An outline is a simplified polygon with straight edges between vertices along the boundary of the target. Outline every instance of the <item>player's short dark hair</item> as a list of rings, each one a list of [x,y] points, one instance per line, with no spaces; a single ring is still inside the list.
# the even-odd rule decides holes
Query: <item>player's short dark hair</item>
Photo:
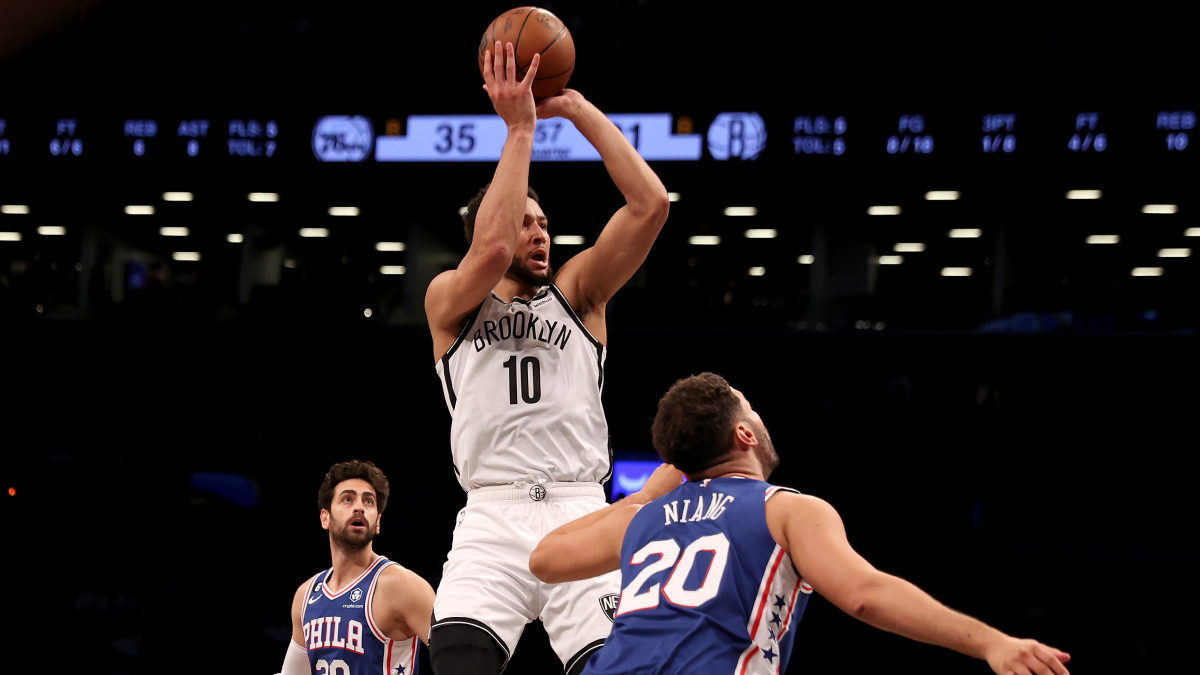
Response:
[[[346,462],[337,463],[331,466],[322,483],[318,495],[318,506],[324,510],[331,510],[335,487],[341,482],[352,479],[361,479],[371,484],[374,490],[378,506],[378,511],[381,515],[385,510],[390,490],[388,480],[383,472],[370,461],[351,460]]]
[[[741,402],[723,377],[707,372],[677,381],[660,400],[652,428],[652,444],[664,461],[673,465],[686,474],[694,474],[715,465],[734,448],[730,434],[742,411]]]
[[[476,216],[480,205],[490,185],[490,182],[480,189],[476,195],[468,202],[466,211],[463,216],[465,238],[468,244],[472,243]],[[538,194],[532,187],[528,187],[528,197],[539,203],[540,201]]]

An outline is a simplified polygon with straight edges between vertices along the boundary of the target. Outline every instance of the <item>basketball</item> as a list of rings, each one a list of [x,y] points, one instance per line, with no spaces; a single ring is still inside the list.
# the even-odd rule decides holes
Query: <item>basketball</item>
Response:
[[[541,53],[541,60],[532,89],[533,96],[539,100],[559,94],[564,89],[570,78],[574,67],[575,51],[572,36],[561,20],[549,11],[534,7],[521,7],[505,12],[492,22],[479,42],[478,59],[481,75],[483,71],[485,50],[493,49],[497,41],[506,44],[511,42],[514,46],[518,78],[523,78],[534,55]]]

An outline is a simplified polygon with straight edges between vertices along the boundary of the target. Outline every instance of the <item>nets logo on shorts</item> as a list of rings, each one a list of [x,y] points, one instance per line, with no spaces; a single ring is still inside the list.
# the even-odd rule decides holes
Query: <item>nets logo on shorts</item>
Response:
[[[619,599],[619,595],[615,593],[610,593],[599,597],[600,606],[603,612],[608,619],[613,623]]]
[[[349,597],[351,602],[358,602],[362,597],[362,592],[360,588],[355,588],[351,593]]]
[[[534,501],[541,501],[545,499],[546,495],[546,489],[540,485],[535,485],[529,489],[529,494]]]

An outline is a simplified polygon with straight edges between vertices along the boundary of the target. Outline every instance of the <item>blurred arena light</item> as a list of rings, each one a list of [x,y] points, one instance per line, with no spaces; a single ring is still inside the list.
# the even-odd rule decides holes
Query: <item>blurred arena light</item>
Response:
[[[124,212],[129,215],[151,215],[155,213],[154,207],[149,205],[128,205],[124,207]]]
[[[880,265],[898,265],[903,263],[903,256],[892,255],[879,256],[878,261]]]
[[[1120,239],[1119,235],[1089,235],[1086,240],[1086,244],[1115,244],[1119,243]]]
[[[16,492],[16,491],[15,487],[10,487],[8,490],[8,494],[11,496],[15,496]]]
[[[932,201],[941,201],[958,200],[961,194],[957,191],[930,191],[925,193],[925,199]]]
[[[365,310],[364,308],[364,315],[365,317],[369,318],[371,317],[373,313],[371,309],[370,308],[366,308]]]
[[[724,215],[737,217],[748,216],[757,216],[757,207],[733,206],[724,208]]]
[[[261,192],[253,192],[248,194],[247,199],[252,202],[279,202],[279,193]]]
[[[1158,251],[1158,257],[1163,258],[1185,258],[1191,256],[1191,248],[1163,248]]]
[[[747,273],[751,276],[761,276],[765,275],[765,267],[750,267]]]
[[[406,266],[382,266],[379,268],[379,272],[384,275],[402,275],[406,273]]]
[[[376,243],[375,248],[377,251],[390,252],[400,252],[405,251],[405,242],[381,242]]]
[[[1164,272],[1163,267],[1136,267],[1131,272],[1131,276],[1138,277],[1155,277],[1162,276]]]
[[[190,232],[188,227],[171,226],[169,227],[161,227],[159,231],[161,236],[180,237],[189,236]]]
[[[1173,214],[1177,212],[1177,205],[1173,204],[1147,204],[1142,207],[1142,213],[1147,214]]]
[[[805,254],[798,257],[798,264],[808,265],[813,264],[815,260],[814,256],[809,254]]]
[[[714,235],[699,235],[695,236],[688,237],[688,244],[693,245],[705,246],[718,245],[721,243],[721,237]]]
[[[0,232],[0,241],[22,241],[22,236],[20,232]]]
[[[307,238],[321,238],[329,236],[329,230],[326,228],[313,228],[301,228],[299,231],[299,236]]]
[[[458,209],[458,214],[461,216],[465,216],[468,211],[468,207],[464,206]]]
[[[581,245],[585,243],[585,238],[581,235],[555,235],[552,239],[552,243],[562,245]]]
[[[949,238],[978,238],[982,236],[982,233],[981,229],[975,228],[956,228],[950,230],[948,234]]]
[[[773,229],[749,229],[744,232],[744,237],[752,239],[772,239],[777,237],[777,230]]]
[[[885,206],[878,205],[868,207],[867,211],[869,215],[875,216],[894,215],[899,215],[901,212],[901,207],[893,205]]]
[[[231,233],[226,236],[226,241],[230,243],[242,243],[244,240],[244,236],[239,233]]]
[[[1066,198],[1070,200],[1087,200],[1100,199],[1102,195],[1101,190],[1071,190],[1066,193]]]
[[[342,217],[347,216],[358,216],[360,212],[359,207],[349,206],[343,206],[339,207],[330,207],[328,211],[329,215]]]
[[[189,192],[163,192],[162,197],[163,201],[178,202],[188,202],[193,201],[194,197],[193,193]]]
[[[898,243],[894,245],[893,250],[895,252],[901,253],[912,252],[923,252],[925,249],[925,244],[918,242],[908,242],[906,243]]]
[[[1191,237],[1200,237],[1200,227],[1190,227],[1185,230],[1184,236]]]
[[[61,236],[66,234],[66,228],[62,226],[40,226],[36,229],[39,235],[48,236]]]
[[[668,198],[670,202],[678,202],[681,198],[681,194],[677,192],[668,192]]]
[[[27,205],[0,205],[0,213],[11,215],[30,214],[30,207]]]
[[[973,269],[969,267],[945,267],[941,269],[941,276],[952,277],[968,277],[973,275]]]
[[[189,261],[193,262],[201,260],[201,254],[198,252],[172,252],[172,258],[177,261]]]

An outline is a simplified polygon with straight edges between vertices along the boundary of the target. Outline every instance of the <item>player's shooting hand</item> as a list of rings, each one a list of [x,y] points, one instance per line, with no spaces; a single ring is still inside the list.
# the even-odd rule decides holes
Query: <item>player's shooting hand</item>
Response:
[[[683,479],[683,473],[670,464],[661,464],[651,475],[638,493],[639,501],[645,503],[666,494],[680,485]]]
[[[1007,637],[986,652],[985,656],[992,669],[999,675],[1070,675],[1063,664],[1070,661],[1070,655],[1030,639],[1020,639]]]
[[[578,91],[571,89],[565,89],[559,94],[536,102],[536,113],[538,119],[545,119],[557,117],[571,119],[575,111],[579,110],[586,101]]]
[[[484,87],[488,94],[498,115],[504,120],[510,129],[522,126],[532,129],[536,123],[536,114],[535,103],[531,89],[540,61],[540,54],[535,54],[523,79],[518,79],[516,73],[516,61],[512,42],[502,46],[500,42],[496,42],[493,49],[485,52],[483,73],[485,81]]]

